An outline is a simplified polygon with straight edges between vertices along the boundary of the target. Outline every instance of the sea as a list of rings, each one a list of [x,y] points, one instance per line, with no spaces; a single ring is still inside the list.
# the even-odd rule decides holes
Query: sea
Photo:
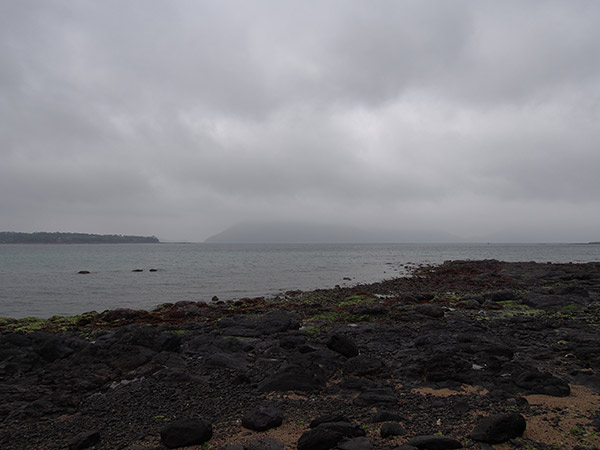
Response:
[[[289,291],[350,286],[406,276],[414,266],[425,264],[440,264],[447,260],[468,260],[495,259],[507,261],[569,262],[574,263],[600,261],[600,245],[586,244],[280,244],[243,244],[162,243],[148,244],[0,245],[0,317],[49,317],[55,315],[71,315],[117,308],[152,309],[163,303],[185,301],[233,300],[245,297],[273,297]]]

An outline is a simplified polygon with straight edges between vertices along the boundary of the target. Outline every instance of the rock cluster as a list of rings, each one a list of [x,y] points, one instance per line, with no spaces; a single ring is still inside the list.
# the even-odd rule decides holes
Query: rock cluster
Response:
[[[0,324],[0,447],[4,449],[43,448],[178,448],[209,443],[213,449],[248,450],[289,448],[342,450],[488,448],[492,444],[510,441],[541,446],[526,435],[533,412],[525,397],[532,394],[561,398],[568,397],[574,384],[600,390],[600,353],[595,326],[599,318],[600,264],[562,265],[484,261],[451,263],[422,270],[409,278],[356,287],[294,294],[278,302],[255,299],[211,305],[188,302],[162,306],[155,311],[113,310],[72,321],[69,329],[26,330],[27,321],[7,321]],[[595,438],[591,427],[585,441]],[[474,410],[484,416],[474,421]]]

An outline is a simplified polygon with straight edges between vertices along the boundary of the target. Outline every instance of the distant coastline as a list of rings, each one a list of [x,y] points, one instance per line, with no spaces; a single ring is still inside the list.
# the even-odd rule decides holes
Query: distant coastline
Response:
[[[111,235],[103,235],[82,233],[60,232],[36,232],[32,233],[16,232],[0,232],[0,244],[84,244],[88,243],[99,244],[130,243],[160,243],[159,239],[154,236]]]

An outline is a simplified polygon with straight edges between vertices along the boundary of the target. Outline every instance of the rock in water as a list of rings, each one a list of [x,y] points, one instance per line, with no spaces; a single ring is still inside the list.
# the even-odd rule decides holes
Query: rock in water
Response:
[[[522,435],[526,428],[526,421],[522,415],[514,413],[515,414],[503,414],[484,418],[477,424],[471,435],[472,439],[482,442],[493,444],[499,444]]]
[[[263,431],[280,426],[282,424],[283,418],[281,411],[273,407],[261,407],[254,409],[247,412],[242,419],[242,426],[255,431]]]
[[[171,423],[161,430],[161,442],[168,448],[175,448],[204,443],[211,439],[213,433],[211,424],[204,420],[190,418],[192,419],[182,419]]]

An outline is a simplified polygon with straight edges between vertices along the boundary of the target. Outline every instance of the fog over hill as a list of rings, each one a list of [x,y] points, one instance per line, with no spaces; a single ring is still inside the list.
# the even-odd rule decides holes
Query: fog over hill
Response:
[[[423,243],[427,242],[444,243],[463,242],[459,237],[447,233],[430,230],[403,230],[400,226],[396,229],[361,228],[357,227],[303,223],[290,223],[278,222],[266,223],[254,222],[252,223],[240,223],[206,239],[205,243],[347,243]]]

